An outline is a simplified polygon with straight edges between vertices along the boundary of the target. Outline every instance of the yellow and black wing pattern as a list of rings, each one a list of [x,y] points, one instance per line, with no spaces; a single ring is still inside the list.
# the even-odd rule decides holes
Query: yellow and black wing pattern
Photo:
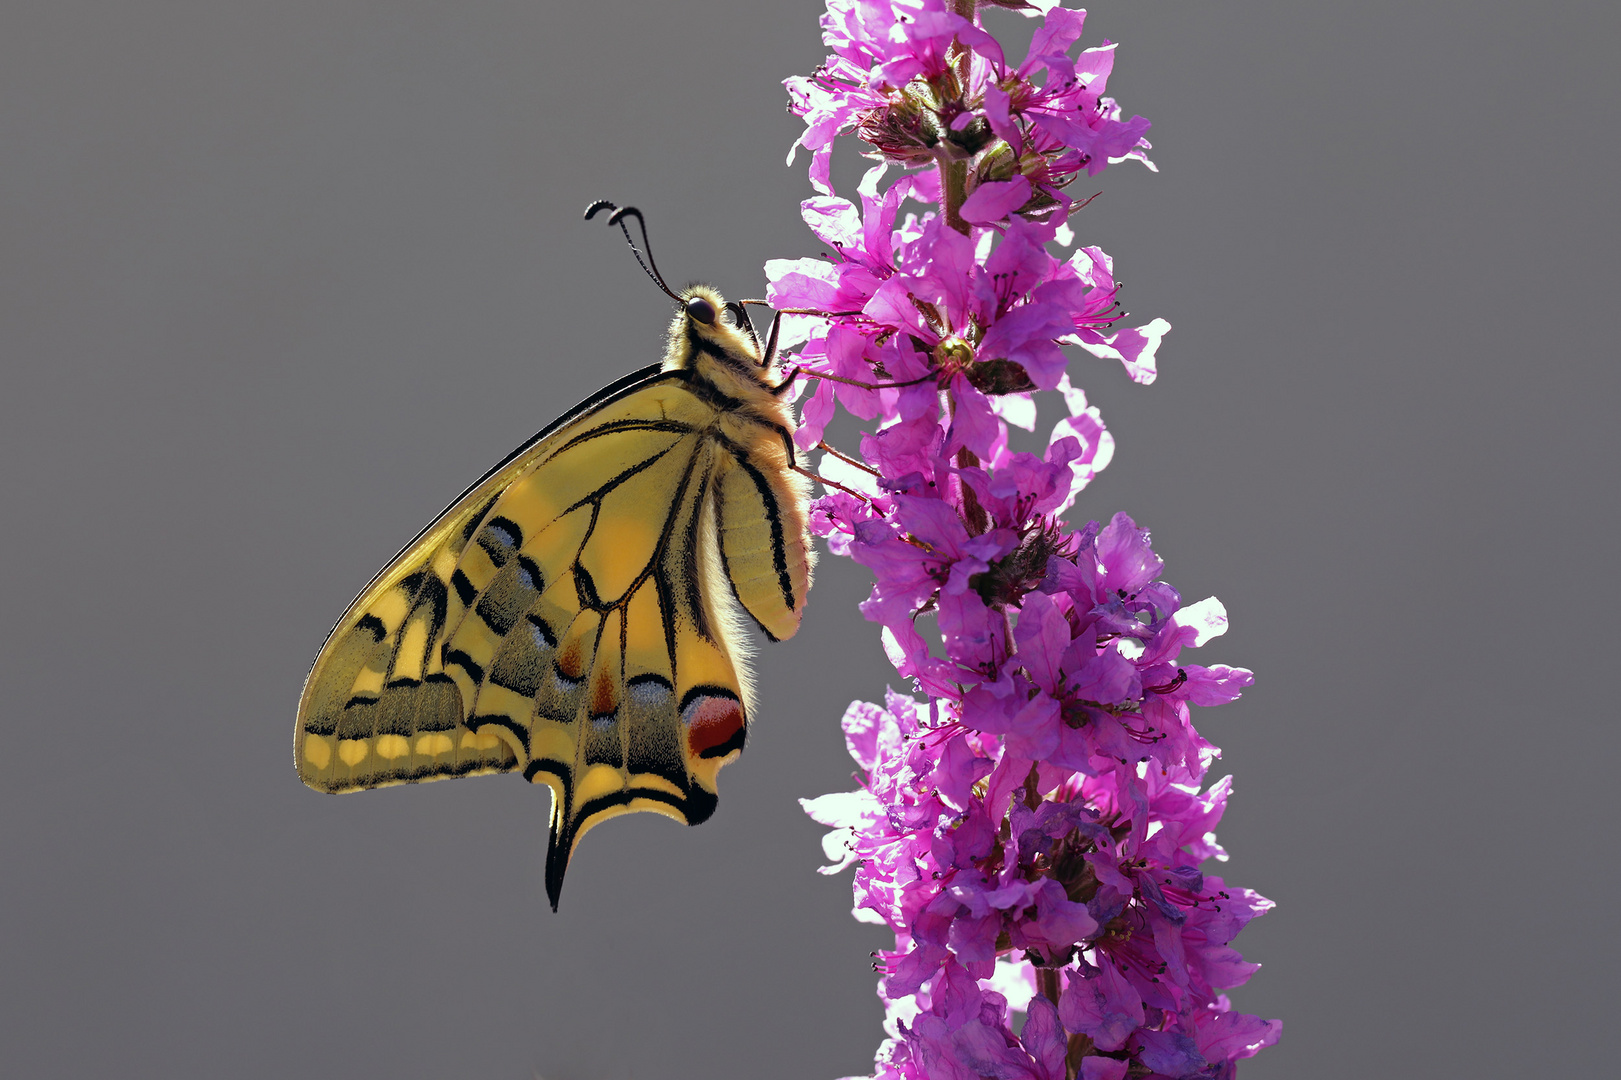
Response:
[[[716,773],[742,750],[751,703],[735,610],[740,606],[776,638],[796,630],[809,583],[810,553],[805,539],[803,486],[780,425],[737,418],[738,405],[699,374],[648,367],[611,385],[540,433],[469,489],[385,568],[351,605],[315,661],[300,702],[295,738],[295,763],[304,782],[321,791],[338,792],[515,770],[554,792],[545,882],[554,909],[573,847],[592,825],[619,814],[645,809],[694,825],[710,817],[717,803]]]

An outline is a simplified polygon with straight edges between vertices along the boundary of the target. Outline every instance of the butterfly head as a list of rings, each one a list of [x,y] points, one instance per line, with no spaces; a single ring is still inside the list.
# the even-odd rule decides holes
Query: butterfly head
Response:
[[[718,291],[706,285],[696,284],[687,287],[678,294],[679,309],[670,327],[669,343],[664,365],[665,370],[689,369],[704,376],[723,390],[746,397],[769,389],[769,370],[763,360],[763,348],[741,304],[726,302]]]

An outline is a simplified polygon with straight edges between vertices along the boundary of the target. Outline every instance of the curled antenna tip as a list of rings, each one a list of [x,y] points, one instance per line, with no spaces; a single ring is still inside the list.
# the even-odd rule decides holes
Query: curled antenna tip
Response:
[[[591,220],[598,211],[609,208],[613,211],[607,221],[610,226],[618,225],[641,267],[660,289],[678,303],[682,303],[682,298],[670,289],[658,271],[652,257],[644,218],[640,210],[632,206],[618,207],[609,200],[596,200],[588,206],[584,216],[586,220]],[[642,238],[641,248],[638,248],[624,220],[631,217],[636,219]]]

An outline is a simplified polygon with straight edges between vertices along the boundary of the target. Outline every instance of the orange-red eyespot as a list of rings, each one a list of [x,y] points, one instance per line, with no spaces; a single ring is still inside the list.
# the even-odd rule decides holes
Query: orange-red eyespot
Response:
[[[719,692],[689,692],[687,704],[682,711],[682,720],[687,729],[687,741],[690,752],[697,757],[720,757],[742,748],[745,723],[740,701],[724,691]]]

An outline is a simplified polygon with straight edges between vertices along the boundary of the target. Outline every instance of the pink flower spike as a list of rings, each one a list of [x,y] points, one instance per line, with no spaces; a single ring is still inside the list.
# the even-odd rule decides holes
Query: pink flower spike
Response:
[[[862,611],[910,692],[850,706],[842,727],[859,771],[856,788],[802,804],[825,828],[823,873],[851,870],[854,917],[892,930],[895,946],[876,954],[888,1034],[871,1080],[1112,1080],[1232,1075],[1233,1063],[1276,1041],[1279,1023],[1235,1013],[1222,992],[1254,974],[1231,941],[1270,901],[1201,870],[1227,854],[1215,837],[1232,785],[1206,778],[1219,751],[1195,729],[1199,709],[1233,701],[1254,679],[1245,668],[1187,663],[1188,654],[1226,629],[1227,613],[1215,599],[1184,605],[1145,529],[1123,512],[1074,528],[1062,518],[1116,449],[1101,415],[1071,378],[1065,344],[1120,363],[1138,385],[1153,383],[1167,321],[1124,327],[1111,257],[1074,237],[1084,217],[1065,192],[1073,180],[1128,158],[1145,162],[1147,123],[1104,96],[1117,58],[1112,43],[1078,52],[1086,15],[1048,0],[1023,5],[1040,18],[1024,61],[1011,70],[995,37],[951,0],[828,0],[822,35],[831,52],[814,75],[787,80],[791,110],[803,117],[814,195],[800,207],[822,255],[767,264],[770,302],[828,314],[790,317],[780,341],[802,389],[795,445],[811,451],[843,410],[862,430],[814,465],[838,485],[811,505],[810,529],[872,574]],[[853,135],[873,160],[850,200],[831,190],[831,153],[839,135]],[[1032,431],[1047,418],[1040,454],[1009,445],[1009,425]],[[1039,411],[1050,389],[1063,395],[1060,414]]]

